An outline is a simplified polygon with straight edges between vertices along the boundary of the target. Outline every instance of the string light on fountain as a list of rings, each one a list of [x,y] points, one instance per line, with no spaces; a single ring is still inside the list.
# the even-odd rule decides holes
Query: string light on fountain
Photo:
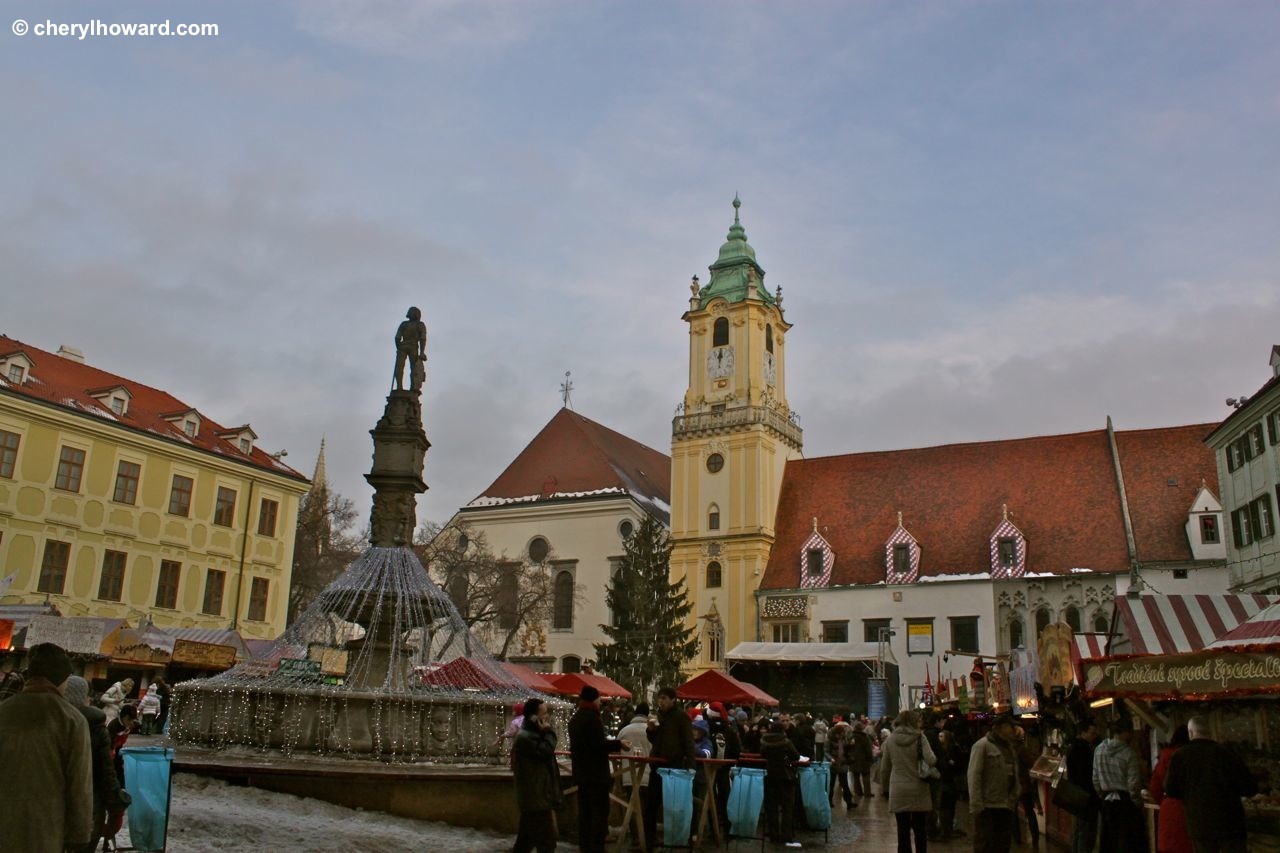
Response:
[[[432,580],[410,547],[416,520],[416,498],[427,489],[423,474],[428,443],[421,417],[421,389],[425,379],[426,327],[417,308],[411,308],[396,333],[396,366],[383,415],[373,430],[373,465],[366,478],[375,490],[371,513],[371,545],[312,604],[260,658],[244,662],[216,677],[176,685],[170,731],[177,742],[209,746],[386,761],[497,762],[499,737],[513,704],[528,697],[528,688],[494,659],[472,635],[450,599]],[[553,702],[557,716],[567,716],[568,705]]]

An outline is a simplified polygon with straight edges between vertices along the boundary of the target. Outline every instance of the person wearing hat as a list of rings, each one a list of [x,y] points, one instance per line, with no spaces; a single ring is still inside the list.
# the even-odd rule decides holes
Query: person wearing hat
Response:
[[[85,851],[92,851],[103,834],[102,829],[107,823],[108,814],[122,813],[131,803],[131,796],[122,789],[113,765],[112,752],[112,738],[107,729],[105,712],[90,705],[88,684],[83,678],[73,675],[68,680],[62,696],[85,717],[89,729],[92,767],[94,819],[93,824],[93,840],[86,846]]]
[[[87,846],[93,836],[93,788],[89,728],[84,716],[63,699],[62,693],[72,672],[71,660],[63,649],[48,642],[29,649],[26,681],[22,692],[0,704],[0,792],[0,844],[4,849],[34,853],[58,853]]]
[[[600,692],[588,684],[581,689],[577,710],[571,719],[568,728],[572,774],[578,790],[578,848],[585,853],[604,853],[608,831],[609,797],[613,782],[608,755],[630,748],[629,742],[607,738],[599,710]]]
[[[971,747],[967,779],[970,798],[970,808],[974,822],[974,853],[1008,853],[1011,847],[1015,816],[1020,794],[1015,746],[1016,728],[1012,715],[1005,713],[996,716],[989,732]]]

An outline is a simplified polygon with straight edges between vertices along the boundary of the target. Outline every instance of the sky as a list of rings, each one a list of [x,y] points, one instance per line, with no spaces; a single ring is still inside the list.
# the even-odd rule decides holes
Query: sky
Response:
[[[550,0],[315,0],[293,3],[58,3],[6,0],[0,75],[5,168],[0,177],[0,332],[44,349],[78,346],[93,365],[169,391],[225,426],[251,422],[262,445],[309,475],[323,437],[331,486],[367,510],[372,428],[391,382],[394,331],[409,305],[421,306],[430,333],[423,417],[430,442],[419,518],[442,521],[485,489],[561,407],[560,385],[571,370],[575,411],[668,453],[672,415],[687,386],[687,285],[715,259],[740,193],[742,221],[771,287],[783,286],[788,333],[787,391],[811,456],[1100,429],[1110,415],[1119,430],[1218,421],[1230,412],[1223,399],[1253,393],[1269,376],[1269,349],[1280,340],[1280,5],[1268,2],[621,2]],[[217,36],[38,36],[36,24],[215,23]]]

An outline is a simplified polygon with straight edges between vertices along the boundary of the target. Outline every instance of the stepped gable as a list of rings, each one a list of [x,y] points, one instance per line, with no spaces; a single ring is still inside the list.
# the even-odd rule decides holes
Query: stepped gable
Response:
[[[1129,558],[1119,493],[1106,430],[798,460],[787,463],[778,508],[775,543],[761,587],[769,590],[799,588],[800,554],[814,521],[837,555],[830,585],[882,583],[885,578],[884,547],[902,512],[903,524],[922,547],[921,577],[982,574],[990,571],[990,537],[1007,505],[1010,519],[1024,534],[1028,544],[1028,573],[1068,574],[1075,568],[1114,573],[1129,571]],[[1185,533],[1188,510],[1202,478],[1217,493],[1216,469],[1212,452],[1202,442],[1204,425],[1116,433],[1140,560],[1192,560]],[[1170,477],[1179,479],[1177,488],[1165,485]]]
[[[78,361],[72,360],[0,334],[0,356],[22,351],[33,363],[30,373],[22,384],[14,384],[0,376],[0,390],[26,397],[157,437],[187,445],[307,483],[304,475],[255,446],[246,454],[232,441],[220,436],[231,432],[199,409],[200,425],[195,437],[186,435],[179,424],[168,421],[164,417],[195,410],[192,406],[165,392]],[[126,388],[131,396],[125,415],[117,415],[102,401],[89,393],[117,386]]]
[[[567,500],[614,494],[628,494],[668,524],[670,514],[670,457],[566,408],[561,408],[489,487],[468,505],[472,508],[544,500]]]
[[[1188,561],[1193,559],[1186,537],[1185,526],[1191,506],[1203,482],[1215,496],[1220,496],[1214,452],[1204,443],[1204,437],[1214,424],[1195,424],[1177,427],[1116,432],[1116,440],[1122,466],[1135,537],[1138,558],[1141,562]]]

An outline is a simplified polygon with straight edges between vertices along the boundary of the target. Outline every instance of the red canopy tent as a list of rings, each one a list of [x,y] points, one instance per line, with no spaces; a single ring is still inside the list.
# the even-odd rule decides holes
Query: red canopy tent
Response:
[[[605,676],[592,673],[565,673],[543,676],[554,685],[556,693],[567,696],[578,696],[583,686],[589,685],[595,687],[604,697],[619,697],[629,699],[633,696],[628,690]]]
[[[778,706],[779,701],[754,685],[740,681],[725,673],[715,670],[709,670],[693,678],[677,689],[677,696],[683,700],[704,701],[719,701],[728,704]]]
[[[537,672],[528,667],[518,664],[507,662],[499,662],[500,666],[527,687],[534,691],[554,695],[558,693],[558,689],[549,679],[547,674]]]
[[[425,674],[422,681],[430,686],[486,690],[509,688],[520,681],[519,677],[511,674],[504,679],[501,674],[487,672],[467,658],[457,658]]]

